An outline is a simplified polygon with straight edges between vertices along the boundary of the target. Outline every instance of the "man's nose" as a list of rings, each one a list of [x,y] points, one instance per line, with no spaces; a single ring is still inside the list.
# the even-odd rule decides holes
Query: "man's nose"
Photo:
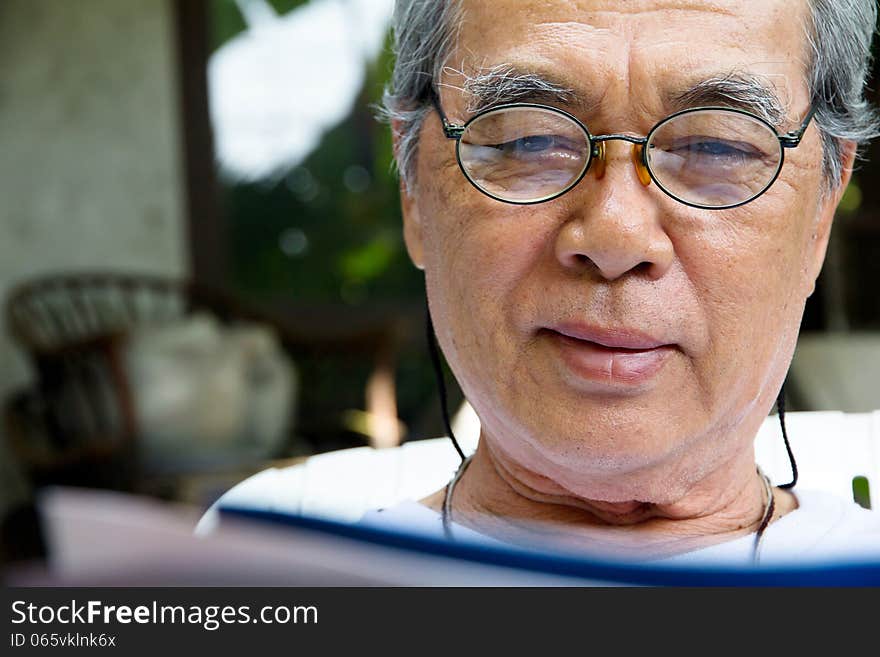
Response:
[[[578,271],[594,269],[605,279],[614,280],[631,271],[640,271],[652,279],[659,279],[670,267],[674,258],[674,246],[661,221],[662,211],[651,189],[646,187],[637,169],[626,155],[630,148],[619,148],[609,145],[608,156],[613,152],[618,156],[608,158],[607,165],[598,180],[593,169],[570,194],[569,214],[557,237],[555,248],[558,260],[567,268]]]

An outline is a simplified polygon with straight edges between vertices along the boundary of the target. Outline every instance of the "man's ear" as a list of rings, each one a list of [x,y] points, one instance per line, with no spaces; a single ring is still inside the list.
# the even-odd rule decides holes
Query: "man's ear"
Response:
[[[403,228],[406,247],[410,258],[414,265],[420,270],[424,270],[424,254],[422,224],[417,202],[401,177],[400,188],[401,206],[403,218]]]
[[[422,227],[417,202],[404,180],[402,171],[400,177],[400,192],[404,237],[407,250],[410,258],[414,265],[420,270],[424,270]],[[402,126],[400,120],[392,120],[392,140],[395,159],[399,162],[399,144]]]
[[[815,289],[815,284],[824,262],[834,217],[839,204],[851,179],[857,148],[857,143],[848,141],[843,144],[841,155],[842,174],[840,184],[832,190],[826,193],[820,201],[819,209],[812,237],[812,248],[809,254],[808,271],[811,283],[810,296]]]

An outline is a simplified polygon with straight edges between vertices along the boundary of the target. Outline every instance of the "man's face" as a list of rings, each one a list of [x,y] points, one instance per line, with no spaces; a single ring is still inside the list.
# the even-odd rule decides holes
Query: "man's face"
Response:
[[[739,208],[712,211],[690,208],[639,182],[626,142],[608,142],[606,174],[600,179],[590,173],[567,195],[538,205],[516,206],[493,200],[470,185],[459,170],[453,141],[444,138],[438,116],[433,112],[420,133],[416,189],[404,198],[405,231],[411,256],[425,271],[432,316],[444,354],[481,420],[486,444],[507,466],[529,472],[531,487],[551,493],[567,491],[593,499],[667,502],[747,449],[778,391],[793,353],[802,310],[821,266],[837,193],[823,197],[820,136],[812,125],[797,149],[788,150],[779,178],[766,194]],[[806,75],[805,4],[789,0],[635,1],[463,0],[465,23],[449,67],[470,75],[501,66],[563,82],[581,102],[567,107],[596,134],[625,133],[641,136],[673,110],[667,99],[704,81],[737,74],[764,79],[787,110],[782,131],[796,129],[809,109]],[[471,117],[461,75],[450,70],[441,82],[441,103],[451,122],[461,124]]]

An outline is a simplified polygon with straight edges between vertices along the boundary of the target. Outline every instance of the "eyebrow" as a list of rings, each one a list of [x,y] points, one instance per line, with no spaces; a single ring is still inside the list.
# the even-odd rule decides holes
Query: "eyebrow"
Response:
[[[686,89],[667,94],[664,101],[675,110],[701,106],[724,106],[748,111],[762,118],[770,124],[778,127],[782,125],[786,117],[786,109],[776,93],[763,76],[737,72],[725,75],[701,80]]]
[[[511,64],[502,64],[468,75],[458,71],[453,72],[464,75],[465,80],[461,88],[468,98],[467,112],[476,113],[503,104],[518,102],[548,103],[581,110],[588,113],[598,106],[600,99],[589,99],[576,92],[573,87],[560,79],[543,73],[524,71]],[[666,93],[662,99],[671,112],[702,106],[723,106],[748,111],[762,118],[772,125],[780,128],[786,117],[785,108],[772,86],[763,76],[741,72],[733,72],[700,80],[685,88]]]
[[[462,88],[468,98],[467,111],[475,113],[503,104],[517,102],[551,103],[571,107],[576,106],[591,105],[568,85],[545,74],[521,71],[512,65],[504,64],[487,69],[483,69],[472,75],[466,75]]]

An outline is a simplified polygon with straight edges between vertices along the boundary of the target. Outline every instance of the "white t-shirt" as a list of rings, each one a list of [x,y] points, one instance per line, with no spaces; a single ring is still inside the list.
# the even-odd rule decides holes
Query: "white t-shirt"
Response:
[[[825,492],[804,490],[794,492],[799,504],[798,508],[773,523],[765,530],[760,551],[760,565],[860,560],[876,561],[880,558],[880,513],[868,510]],[[407,501],[390,508],[368,512],[361,521],[364,526],[390,529],[439,538],[444,538],[441,514],[415,501]],[[715,565],[748,566],[753,564],[754,534],[654,562],[666,565],[710,566]],[[453,538],[491,545],[508,545],[498,540],[453,522],[451,529]]]

